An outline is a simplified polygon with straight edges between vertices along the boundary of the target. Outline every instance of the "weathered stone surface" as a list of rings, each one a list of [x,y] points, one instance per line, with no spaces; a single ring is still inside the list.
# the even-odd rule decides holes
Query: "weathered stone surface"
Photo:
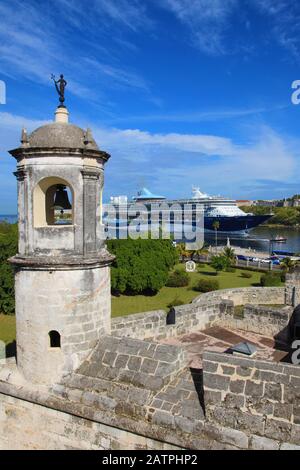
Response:
[[[279,440],[280,441],[289,441],[291,433],[291,425],[288,423],[278,420],[268,419],[266,420],[265,435],[268,437]]]
[[[263,384],[264,383],[260,382],[257,383],[251,380],[247,380],[246,383],[245,391],[245,395],[253,397],[261,397],[263,394]]]
[[[275,440],[264,437],[253,435],[250,437],[250,441],[249,448],[253,450],[278,450],[279,448],[279,442]]]
[[[233,380],[230,382],[230,386],[229,388],[231,392],[241,394],[239,393],[244,393],[245,387],[246,382],[243,380]]]
[[[235,368],[233,367],[228,366],[224,365],[221,365],[221,369],[224,375],[233,375],[235,372]],[[207,362],[206,364],[206,371],[207,369]],[[213,370],[212,372],[214,372]]]
[[[264,396],[269,399],[272,400],[276,401],[281,402],[282,398],[282,386],[279,384],[270,383],[266,383],[265,386]]]
[[[153,374],[156,370],[158,365],[158,361],[150,359],[151,358],[144,358],[143,361],[141,369],[142,372]]]
[[[287,443],[283,443],[282,445],[281,443],[280,450],[298,450],[298,451],[300,450],[300,446],[295,445]]]
[[[229,377],[225,376],[217,375],[209,373],[205,373],[204,376],[204,386],[206,389],[221,390],[227,391],[226,390],[228,389],[230,381]]]

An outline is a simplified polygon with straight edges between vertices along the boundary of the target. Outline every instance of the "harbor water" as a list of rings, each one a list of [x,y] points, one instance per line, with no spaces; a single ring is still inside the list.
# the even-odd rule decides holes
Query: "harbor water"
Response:
[[[287,239],[286,243],[273,243],[273,250],[283,250],[295,253],[300,253],[300,228],[290,227],[270,227],[261,225],[252,230],[245,236],[238,233],[226,234],[219,232],[217,235],[218,241],[218,245],[226,245],[229,237],[230,245],[233,247],[249,248],[258,252],[269,252],[270,246],[270,240],[274,239],[278,236]],[[17,222],[17,215],[0,215],[0,221],[5,221],[9,223],[13,223]],[[215,245],[215,237],[214,233],[205,233],[205,242],[208,244]]]

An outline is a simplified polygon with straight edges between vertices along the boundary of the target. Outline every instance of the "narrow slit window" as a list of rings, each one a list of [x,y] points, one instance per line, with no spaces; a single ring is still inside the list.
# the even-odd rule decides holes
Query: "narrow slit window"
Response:
[[[56,331],[55,332],[54,330],[49,332],[50,346],[52,348],[60,348],[61,346],[61,338],[60,334]]]

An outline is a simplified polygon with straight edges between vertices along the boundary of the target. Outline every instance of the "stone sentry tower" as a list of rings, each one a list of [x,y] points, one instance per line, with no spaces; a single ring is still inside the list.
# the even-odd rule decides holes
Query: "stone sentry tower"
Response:
[[[105,247],[101,214],[104,166],[110,155],[99,149],[89,129],[85,131],[78,127],[68,123],[68,109],[61,104],[55,112],[55,122],[40,127],[29,135],[23,129],[20,147],[9,152],[17,160],[18,200],[19,230],[19,241],[18,254],[10,260],[15,268],[16,323],[17,331],[17,359],[18,369],[28,381],[47,385],[56,382],[62,375],[74,370],[91,351],[102,335],[110,333],[111,300],[110,295],[110,265],[113,259]]]

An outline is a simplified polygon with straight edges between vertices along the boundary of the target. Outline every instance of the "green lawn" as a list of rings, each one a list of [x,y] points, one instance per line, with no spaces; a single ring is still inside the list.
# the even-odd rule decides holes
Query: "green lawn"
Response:
[[[178,288],[164,287],[154,296],[145,296],[141,295],[133,296],[127,296],[123,295],[119,297],[112,297],[112,317],[126,315],[132,313],[162,309],[166,310],[168,309],[167,305],[173,301],[176,297],[185,303],[191,302],[191,300],[200,294],[192,289],[198,279],[202,278],[217,279],[219,282],[220,289],[239,287],[247,287],[252,285],[256,285],[260,282],[261,272],[251,272],[252,277],[248,279],[241,277],[241,272],[246,271],[237,269],[235,273],[220,272],[216,277],[214,274],[214,270],[208,265],[204,265],[201,269],[201,273],[190,273],[190,286]]]
[[[189,286],[179,288],[163,287],[155,296],[142,296],[144,295],[112,297],[112,317],[119,316],[146,311],[161,309],[168,310],[167,305],[173,301],[176,297],[185,303],[191,302],[191,300],[200,294],[192,289],[198,279],[202,278],[217,279],[221,289],[237,287],[246,287],[259,284],[261,273],[257,272],[251,272],[252,276],[250,279],[241,277],[241,272],[246,270],[241,270],[237,269],[235,273],[220,272],[217,276],[213,275],[214,271],[208,264],[201,268],[201,273],[189,273],[191,280]],[[0,314],[0,340],[9,343],[15,339],[15,317],[13,316]]]
[[[15,340],[16,335],[15,324],[15,317],[11,315],[6,315],[0,314],[0,340],[6,342],[4,343],[8,344],[14,340]]]

